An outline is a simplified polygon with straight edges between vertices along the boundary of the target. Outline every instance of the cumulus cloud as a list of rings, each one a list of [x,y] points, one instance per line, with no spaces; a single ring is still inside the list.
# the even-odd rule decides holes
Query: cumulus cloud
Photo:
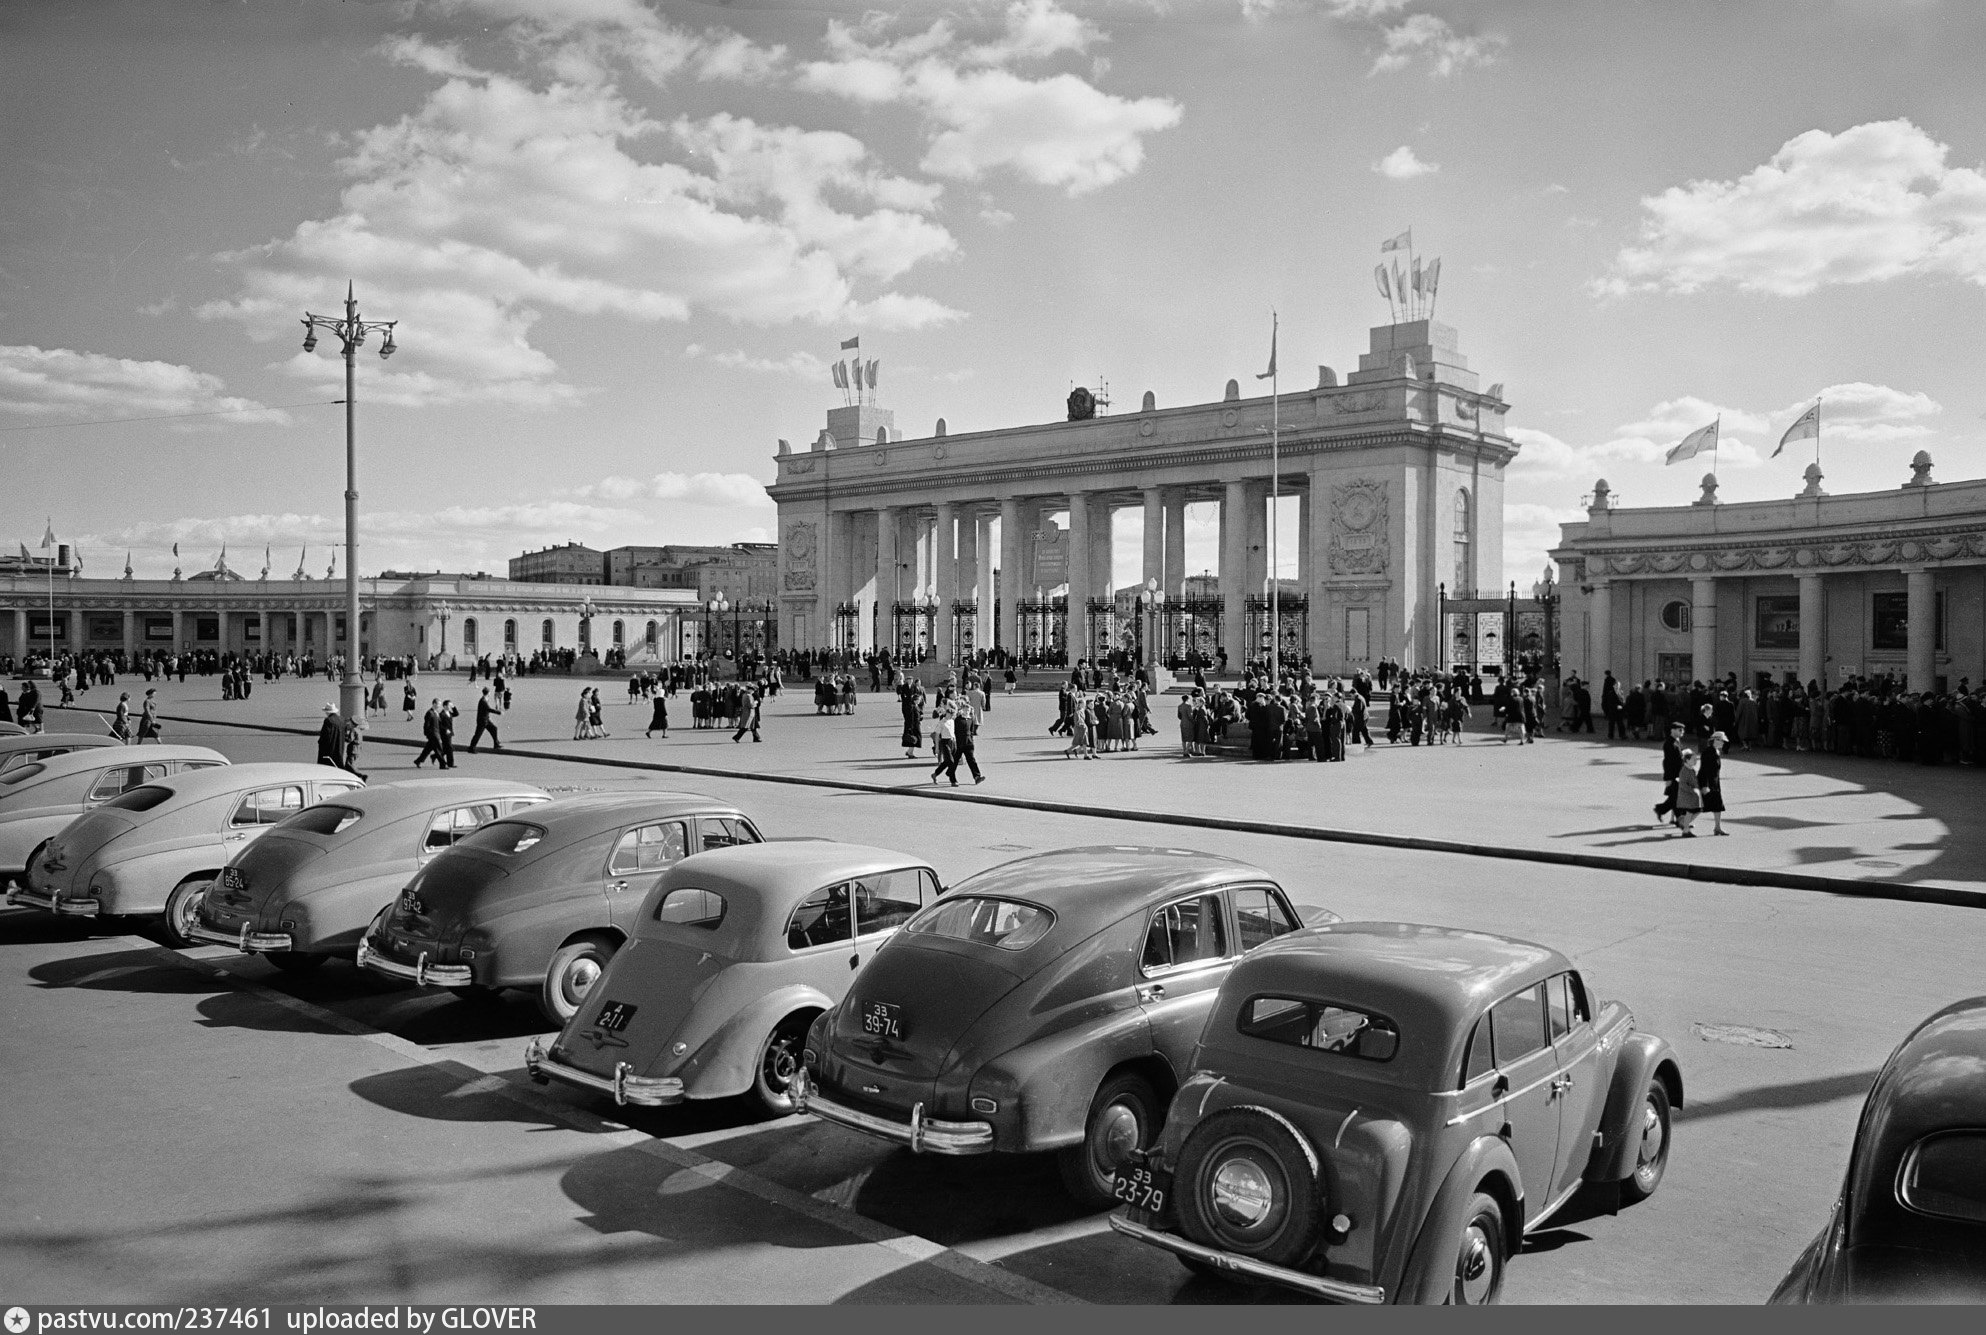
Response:
[[[1900,391],[1890,387],[1858,381],[1828,386],[1819,392],[1823,438],[1829,443],[1877,444],[1924,438],[1934,433],[1929,420],[1942,412],[1942,406],[1925,393]],[[1774,413],[1770,444],[1775,445],[1786,427],[1812,405],[1811,396]]]
[[[686,357],[705,359],[717,365],[756,373],[788,375],[798,379],[826,383],[831,379],[828,364],[824,359],[804,351],[795,351],[780,359],[758,357],[736,349],[714,353],[700,344],[692,343],[683,350]]]
[[[0,345],[0,413],[53,422],[224,413],[199,421],[170,423],[168,430],[194,430],[226,423],[290,424],[292,418],[283,411],[261,405],[252,399],[227,394],[221,378],[171,362],[119,358],[95,352],[21,345]]]
[[[584,498],[620,502],[644,499],[681,502],[685,504],[727,509],[771,507],[772,503],[762,483],[748,474],[706,472],[691,474],[664,471],[645,479],[615,475],[576,489],[574,494]]]
[[[1641,200],[1645,213],[1638,244],[1622,248],[1595,291],[1608,296],[1637,291],[1690,292],[1720,284],[1778,296],[1801,296],[1823,286],[1881,281],[1916,274],[1953,276],[1986,287],[1986,174],[1976,167],[1948,166],[1949,148],[1906,119],[1865,123],[1835,135],[1813,129],[1785,142],[1769,161],[1736,179],[1693,181]]]
[[[237,295],[199,308],[203,318],[237,320],[258,340],[291,334],[298,310],[336,306],[322,274],[356,275],[366,314],[401,318],[400,358],[368,379],[368,393],[381,402],[435,404],[479,400],[541,406],[572,402],[582,394],[529,336],[544,309],[645,321],[681,320],[700,310],[763,326],[796,322],[910,328],[941,324],[961,314],[925,296],[887,291],[865,297],[860,285],[890,282],[918,263],[951,255],[957,244],[930,216],[942,189],[879,169],[860,141],[839,132],[768,126],[725,114],[663,126],[634,108],[611,83],[557,82],[539,88],[523,78],[468,69],[456,54],[411,38],[393,45],[395,58],[447,76],[416,113],[362,132],[339,168],[349,180],[334,217],[303,222],[289,236],[217,258],[243,274]],[[621,5],[570,2],[543,7],[542,23],[596,10],[637,25]],[[331,376],[331,360],[298,356],[283,369],[312,382]],[[635,156],[640,145],[675,148],[688,163]]]
[[[1522,589],[1528,589],[1529,579],[1541,573],[1546,563],[1546,553],[1559,544],[1562,524],[1583,521],[1588,517],[1578,506],[1556,506],[1538,503],[1505,501],[1503,512],[1504,562],[1507,578],[1514,579]]]
[[[1444,19],[1428,13],[1413,13],[1383,28],[1383,48],[1368,73],[1376,75],[1406,69],[1417,60],[1424,60],[1431,75],[1444,78],[1463,68],[1493,64],[1508,40],[1496,33],[1468,34],[1458,32]]]
[[[1411,145],[1402,145],[1371,165],[1373,171],[1392,180],[1400,181],[1409,180],[1440,171],[1440,165],[1420,160]]]
[[[927,150],[919,168],[935,176],[975,181],[999,169],[1035,183],[1059,187],[1074,195],[1101,188],[1137,171],[1143,162],[1145,136],[1178,125],[1184,111],[1175,100],[1159,97],[1127,98],[1108,93],[1070,72],[1028,78],[1009,66],[1065,54],[1080,55],[1106,38],[1095,26],[1048,0],[1017,0],[1005,10],[1003,32],[982,43],[962,39],[950,20],[940,19],[922,32],[892,37],[890,17],[874,13],[858,23],[829,22],[826,58],[803,64],[795,81],[802,89],[870,105],[901,104],[920,110],[926,121]]]

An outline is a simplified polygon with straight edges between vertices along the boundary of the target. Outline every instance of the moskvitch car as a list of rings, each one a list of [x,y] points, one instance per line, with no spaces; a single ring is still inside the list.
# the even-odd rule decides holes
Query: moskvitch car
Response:
[[[364,782],[346,771],[289,761],[208,768],[152,779],[113,798],[67,826],[45,846],[27,873],[30,895],[57,912],[112,917],[162,915],[162,932],[173,945],[186,945],[199,901],[233,855],[288,816],[319,800],[350,793]]]
[[[767,1113],[792,1112],[791,1084],[811,1021],[844,997],[859,968],[902,924],[942,893],[936,871],[918,859],[882,848],[809,841],[768,843],[697,854],[673,865],[647,897],[629,940],[549,1047],[537,1038],[526,1048],[526,1066],[540,1082],[552,1079],[613,1095],[615,1103],[651,1106],[751,1094]]]
[[[731,804],[688,793],[621,791],[563,798],[473,831],[419,870],[359,942],[356,957],[360,967],[425,986],[495,990],[530,988],[545,1017],[554,1027],[562,1027],[636,926],[642,902],[670,867],[693,852],[764,842],[755,825]]]
[[[1954,1003],[1929,1016],[1900,1043],[1882,1067],[1864,1103],[1841,1192],[1823,1230],[1803,1252],[1771,1298],[1773,1303],[1986,1303],[1986,995]]]
[[[1025,857],[972,876],[914,918],[868,962],[846,999],[814,1021],[795,1098],[805,1113],[924,1152],[950,1155],[1055,1151],[1065,1185],[1077,1199],[1101,1208],[1113,1201],[1113,1173],[1153,1141],[1174,1091],[1191,1070],[1191,1054],[1223,978],[1246,953],[1301,923],[1282,889],[1263,871],[1233,859],[1187,850],[1144,847],[1084,847]]]
[[[197,769],[228,766],[228,758],[207,747],[181,745],[146,746],[141,748],[94,748],[31,761],[0,774],[0,883],[15,879],[25,889],[25,871],[46,842],[77,818],[133,788],[150,781]],[[29,893],[22,898],[9,897],[8,902],[48,909],[52,906]],[[95,913],[78,903],[76,913]]]
[[[1587,1183],[1614,1184],[1630,1203],[1654,1193],[1669,1160],[1671,1111],[1682,1106],[1681,1071],[1667,1042],[1640,1030],[1618,1001],[1595,1005],[1584,977],[1556,950],[1499,935],[1410,924],[1357,921],[1286,934],[1241,962],[1224,981],[1159,1145],[1117,1178],[1117,1195],[1130,1207],[1110,1220],[1116,1230],[1175,1253],[1192,1270],[1285,1286],[1337,1302],[1494,1303],[1524,1235],[1546,1222]]]
[[[213,887],[200,899],[197,915],[185,933],[196,941],[228,945],[248,953],[260,953],[288,972],[314,969],[333,956],[350,960],[367,928],[423,864],[481,826],[551,800],[541,789],[513,781],[471,778],[439,777],[364,787],[293,813],[229,860]]]
[[[0,736],[0,777],[23,765],[77,751],[124,745],[117,737],[99,734],[64,732]]]

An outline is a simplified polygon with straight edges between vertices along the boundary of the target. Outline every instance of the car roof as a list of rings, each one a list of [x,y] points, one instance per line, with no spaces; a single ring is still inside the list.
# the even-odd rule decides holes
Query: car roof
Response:
[[[369,786],[335,798],[338,803],[374,815],[422,811],[454,803],[528,796],[543,797],[548,795],[534,785],[516,781],[453,776],[407,780]]]
[[[165,760],[207,760],[231,767],[226,757],[207,747],[188,745],[146,746],[121,748],[123,755],[111,748],[94,748],[70,752],[36,762],[43,768],[30,782],[39,782],[76,773]]]
[[[628,790],[561,797],[505,818],[509,820],[524,819],[547,830],[547,847],[596,834],[639,819],[663,819],[707,812],[739,813],[736,805],[700,794],[674,791]]]
[[[1877,1225],[1884,1233],[1925,1228],[1930,1222],[1910,1216],[1894,1199],[1894,1186],[1902,1154],[1920,1138],[1940,1130],[1986,1126],[1986,995],[1953,1002],[1926,1018],[1899,1043],[1879,1072],[1864,1106],[1851,1160],[1848,1195],[1855,1208],[1849,1224],[1851,1245],[1858,1244],[1857,1229]],[[1949,1222],[1934,1226],[1950,1231]]]
[[[1057,850],[1017,859],[981,872],[950,888],[948,895],[985,895],[1021,899],[1050,908],[1058,917],[1056,937],[1067,945],[1086,938],[1117,920],[1174,897],[1243,881],[1273,881],[1263,870],[1234,859],[1192,850],[1156,846],[1096,845]]]
[[[228,793],[244,791],[265,785],[300,783],[338,777],[357,779],[344,771],[325,766],[295,762],[258,762],[180,773],[154,781],[144,786],[168,788],[179,801],[195,801]]]
[[[94,748],[123,745],[120,739],[103,734],[72,732],[46,732],[38,734],[0,735],[0,755],[38,750],[51,747]]]
[[[931,864],[919,857],[882,847],[817,840],[795,840],[733,846],[691,855],[670,866],[649,898],[658,907],[663,896],[676,889],[691,888],[711,891],[726,898],[726,917],[713,940],[746,943],[759,942],[768,928],[783,934],[792,909],[810,893],[843,880],[913,867],[928,868]],[[645,933],[657,925],[645,914],[639,930]],[[668,925],[661,925],[661,934],[668,934]]]

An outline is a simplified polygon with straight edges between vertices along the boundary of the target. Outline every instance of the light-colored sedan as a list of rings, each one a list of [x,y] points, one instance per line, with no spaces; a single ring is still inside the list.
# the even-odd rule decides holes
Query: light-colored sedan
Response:
[[[906,921],[943,892],[935,871],[915,857],[881,848],[817,841],[744,845],[691,856],[673,865],[645,897],[628,943],[617,953],[548,1049],[537,1039],[526,1048],[527,1069],[540,1082],[555,1080],[608,1094],[618,1103],[653,1106],[751,1093],[771,1113],[793,1111],[790,1083],[800,1069],[805,1036],[814,1018],[843,1000],[860,966]]]
[[[350,959],[365,931],[423,865],[475,829],[552,799],[529,784],[474,778],[432,778],[367,787],[294,813],[233,857],[203,899],[186,934],[195,940],[229,945],[249,953],[265,953],[272,962],[288,970],[313,969],[332,955]]]
[[[216,751],[200,746],[164,745],[139,748],[99,748],[46,758],[13,768],[0,775],[0,883],[20,878],[43,845],[76,818],[144,783],[193,770],[228,766],[228,759]],[[8,903],[24,902],[10,894]]]
[[[164,934],[176,945],[193,944],[188,934],[200,898],[233,855],[284,819],[316,802],[354,792],[364,784],[358,776],[328,767],[285,762],[236,765],[154,779],[113,798],[65,828],[43,848],[27,872],[28,890],[10,896],[10,901],[82,916],[164,915]]]
[[[82,750],[124,745],[118,738],[100,734],[76,733],[42,733],[44,734],[0,736],[0,776],[30,763]]]

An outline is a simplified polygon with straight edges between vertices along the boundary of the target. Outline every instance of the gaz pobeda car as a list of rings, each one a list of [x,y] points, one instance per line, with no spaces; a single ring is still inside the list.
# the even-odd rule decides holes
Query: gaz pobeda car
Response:
[[[363,968],[422,985],[490,990],[529,988],[537,993],[541,1010],[555,1027],[565,1024],[621,945],[632,935],[643,900],[669,868],[692,852],[763,842],[758,830],[733,806],[696,794],[628,791],[564,798],[473,831],[419,870],[361,939],[355,958]]]
[[[1842,1190],[1826,1224],[1772,1296],[1773,1303],[1986,1303],[1986,997],[1976,997],[1942,1008],[1908,1034],[1881,1068],[1863,1106]]]
[[[262,953],[286,971],[312,969],[334,956],[350,960],[368,926],[421,866],[471,832],[495,820],[550,801],[550,795],[528,784],[473,778],[435,778],[365,787],[294,813],[231,859],[200,903],[197,917],[186,933],[195,940],[229,945],[249,953]]]
[[[611,1094],[619,1104],[654,1106],[752,1093],[769,1113],[792,1111],[790,1087],[810,1023],[845,995],[858,970],[903,923],[942,893],[935,870],[908,855],[872,847],[811,841],[772,843],[695,855],[671,867],[646,898],[628,944],[620,951],[549,1048],[535,1038],[526,1050],[527,1068],[541,1082],[551,1079]]]
[[[105,735],[84,733],[45,733],[28,735],[0,735],[0,776],[29,763],[71,753],[76,751],[124,745],[119,738]]]
[[[924,1152],[952,1155],[1056,1150],[1064,1182],[1075,1198],[1101,1207],[1113,1201],[1113,1172],[1153,1141],[1175,1088],[1188,1076],[1194,1045],[1223,978],[1244,954],[1300,924],[1285,894],[1262,870],[1221,856],[1164,848],[1086,847],[1021,858],[966,879],[904,926],[868,963],[844,1001],[815,1020],[807,1040],[804,1075],[795,1085],[798,1106],[817,1117]]]
[[[27,873],[30,897],[57,912],[112,917],[163,914],[163,934],[175,945],[193,944],[188,933],[200,900],[232,855],[286,817],[319,800],[351,792],[364,782],[356,776],[328,767],[282,762],[224,766],[152,779],[112,799],[67,826],[45,846]]]
[[[1620,1002],[1595,1004],[1582,974],[1549,948],[1490,934],[1408,924],[1345,923],[1286,935],[1239,963],[1223,983],[1160,1143],[1116,1179],[1118,1196],[1131,1207],[1110,1220],[1116,1230],[1174,1252],[1190,1269],[1283,1285],[1338,1302],[1493,1303],[1525,1234],[1543,1224],[1586,1183],[1615,1184],[1630,1203],[1654,1192],[1668,1163],[1671,1110],[1682,1105],[1681,1073],[1666,1041],[1637,1029]]]
[[[77,818],[141,784],[198,769],[228,766],[228,758],[204,746],[167,745],[138,748],[95,748],[37,760],[0,774],[0,883],[13,878],[25,883],[25,871],[46,842]],[[10,894],[8,902],[49,909],[50,905],[30,895],[22,899]],[[93,913],[80,905],[72,912]]]

